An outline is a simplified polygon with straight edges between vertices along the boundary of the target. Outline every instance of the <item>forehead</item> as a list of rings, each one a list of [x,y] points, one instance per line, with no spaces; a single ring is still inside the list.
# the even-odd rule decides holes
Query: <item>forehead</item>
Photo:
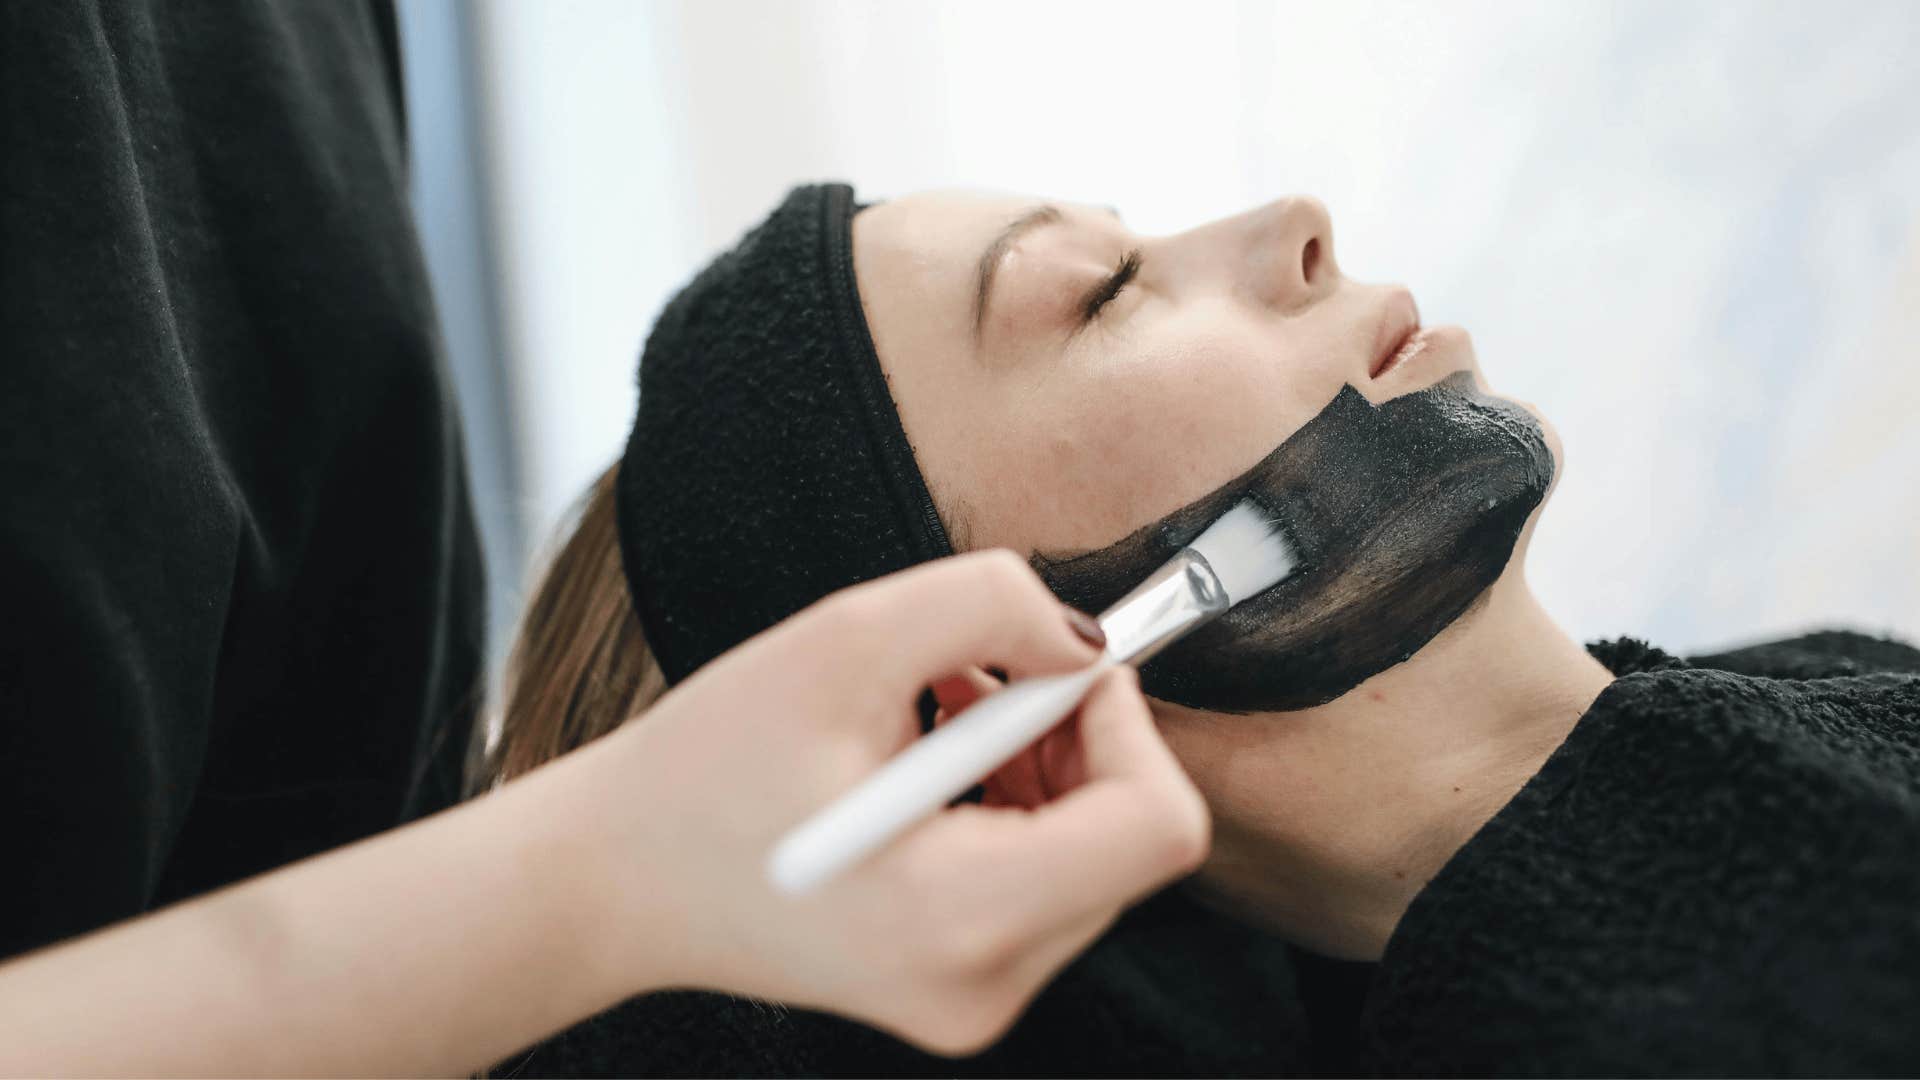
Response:
[[[978,254],[1000,227],[1037,203],[1035,199],[1014,195],[955,191],[918,193],[871,206],[857,214],[853,222],[855,269],[858,286],[884,364],[890,352],[917,355],[933,345],[954,346],[971,327],[969,301]]]
[[[957,190],[918,192],[869,207],[856,218],[856,233],[864,229],[869,243],[877,253],[901,253],[962,250],[984,244],[993,230],[1046,200],[1018,194]]]
[[[1111,221],[1112,211],[1060,200],[1024,195],[959,190],[923,192],[870,206],[854,219],[855,256],[878,274],[911,275],[951,282],[962,281],[973,274],[978,256],[1004,227],[1042,205],[1059,209],[1064,221],[1082,221],[1089,217]]]
[[[900,322],[909,312],[915,338],[922,332],[941,336],[971,329],[972,307],[982,254],[1007,225],[1043,205],[1059,209],[1063,222],[1079,222],[1094,214],[1110,222],[1111,211],[1030,195],[962,190],[920,192],[871,206],[854,218],[855,270],[871,322]],[[1027,235],[1037,241],[1058,246],[1062,230],[1038,230]],[[1013,245],[1016,251],[1030,242],[1024,237]],[[1069,237],[1077,230],[1063,230]]]

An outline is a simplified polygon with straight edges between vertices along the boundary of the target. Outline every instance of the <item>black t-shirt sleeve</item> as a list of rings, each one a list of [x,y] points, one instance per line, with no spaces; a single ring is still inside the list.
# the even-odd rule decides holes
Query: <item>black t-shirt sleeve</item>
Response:
[[[0,868],[0,956],[58,939],[375,831],[449,798],[479,664],[481,584],[458,439],[408,207],[394,72],[376,9],[357,3],[263,3],[234,6],[79,0],[0,7],[0,397]],[[408,805],[422,777],[435,781],[429,796]]]
[[[6,169],[0,171],[0,310],[5,312],[0,372],[0,692],[0,849],[15,887],[0,891],[0,955],[138,911],[150,898],[187,815],[211,732],[212,704],[239,532],[238,512],[188,392],[192,378],[150,246],[156,242],[106,30],[98,21],[10,5],[3,16]]]

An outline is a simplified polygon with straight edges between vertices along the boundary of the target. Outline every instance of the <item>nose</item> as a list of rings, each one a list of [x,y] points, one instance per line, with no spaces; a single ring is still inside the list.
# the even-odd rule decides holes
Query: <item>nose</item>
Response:
[[[1320,200],[1303,195],[1277,200],[1261,210],[1265,252],[1267,283],[1277,305],[1289,309],[1305,308],[1335,291],[1340,273],[1334,258],[1332,224],[1327,208]]]

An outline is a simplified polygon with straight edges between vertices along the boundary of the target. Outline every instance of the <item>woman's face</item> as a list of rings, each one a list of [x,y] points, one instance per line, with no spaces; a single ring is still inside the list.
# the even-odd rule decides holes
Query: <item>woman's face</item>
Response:
[[[926,192],[868,208],[853,221],[857,280],[874,340],[916,455],[960,547],[1059,553],[1101,548],[1228,482],[1268,454],[1350,385],[1374,404],[1431,386],[1450,373],[1466,369],[1482,384],[1470,337],[1459,327],[1421,328],[1413,296],[1403,287],[1354,283],[1336,262],[1330,218],[1317,200],[1290,197],[1177,235],[1138,237],[1110,210],[1016,197]]]

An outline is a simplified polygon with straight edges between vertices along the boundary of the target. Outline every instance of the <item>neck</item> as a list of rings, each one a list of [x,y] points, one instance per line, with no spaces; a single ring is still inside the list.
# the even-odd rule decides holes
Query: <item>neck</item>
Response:
[[[1375,960],[1415,894],[1536,772],[1613,677],[1542,610],[1516,567],[1489,589],[1483,604],[1404,662],[1323,706],[1295,712],[1232,718],[1168,708],[1162,718],[1169,739],[1212,802],[1216,819],[1214,853],[1195,885],[1201,897],[1327,955]]]

